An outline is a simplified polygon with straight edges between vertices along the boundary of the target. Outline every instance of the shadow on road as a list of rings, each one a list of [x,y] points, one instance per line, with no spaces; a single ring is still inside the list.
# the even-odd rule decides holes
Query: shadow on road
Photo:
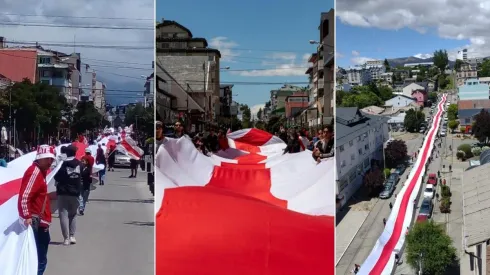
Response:
[[[130,222],[125,222],[124,224],[130,225],[143,226],[154,226],[154,222],[146,222],[136,221],[132,221]]]
[[[63,245],[63,242],[52,241],[51,240],[50,245],[53,245],[58,246]]]
[[[153,204],[155,200],[151,199],[138,199],[124,200],[120,200],[102,199],[92,199],[92,198],[88,201],[93,202],[112,202],[129,203],[142,203]]]
[[[447,268],[446,272],[443,274],[445,275],[460,274],[460,264],[458,259],[451,267]]]

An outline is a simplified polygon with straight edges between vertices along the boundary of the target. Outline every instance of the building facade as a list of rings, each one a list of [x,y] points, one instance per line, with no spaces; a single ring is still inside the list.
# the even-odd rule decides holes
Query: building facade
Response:
[[[464,85],[466,81],[467,80],[477,78],[477,67],[473,66],[469,63],[463,63],[460,68],[457,72],[456,75],[456,79],[458,87]]]
[[[319,81],[318,90],[319,103],[323,108],[321,125],[329,124],[333,126],[334,118],[334,113],[335,99],[334,95],[335,85],[334,77],[336,72],[335,67],[335,60],[334,56],[335,50],[334,46],[335,26],[335,16],[334,11],[332,8],[329,12],[321,14],[321,22],[319,27],[320,31],[320,39],[321,43],[318,52],[323,52],[323,62],[318,62],[319,69],[323,64],[323,80]]]
[[[105,109],[106,104],[105,97],[105,92],[106,88],[105,84],[100,81],[96,80],[95,87],[96,88],[92,90],[92,96],[95,109],[102,115],[104,115],[106,111]]]
[[[181,87],[184,87],[193,98],[202,108],[203,116],[198,119],[199,115],[195,115],[192,124],[208,124],[215,120],[220,114],[220,63],[221,53],[216,49],[208,48],[207,40],[203,38],[195,38],[189,29],[174,21],[165,20],[156,26],[156,34],[157,64],[165,69],[178,82]],[[196,112],[197,108],[190,111]],[[178,105],[183,106],[180,102]]]
[[[336,191],[339,202],[338,206],[342,207],[359,188],[362,184],[364,175],[371,169],[383,169],[383,158],[384,144],[389,139],[387,118],[382,116],[370,115],[362,113],[359,109],[355,108],[336,108],[336,163],[337,167],[336,182]]]
[[[465,127],[468,132],[471,128],[475,120],[475,116],[480,113],[482,109],[490,110],[490,99],[481,99],[477,100],[458,100],[458,119],[461,127]]]
[[[465,81],[463,85],[458,87],[458,99],[461,100],[471,100],[484,99],[488,99],[490,98],[490,94],[489,85],[480,83],[479,79],[474,78],[470,78]]]
[[[286,97],[285,102],[285,112],[286,118],[291,118],[299,114],[303,111],[308,108],[308,94],[305,92],[298,92]]]
[[[390,99],[385,102],[385,106],[388,106],[396,108],[408,106],[417,101],[412,97],[408,97],[404,95],[396,95],[396,96]]]
[[[295,93],[304,91],[302,87],[300,87],[287,84],[285,85],[279,89],[270,91],[271,113],[271,115],[280,116],[285,116],[285,112],[286,100],[287,97],[292,95]]]

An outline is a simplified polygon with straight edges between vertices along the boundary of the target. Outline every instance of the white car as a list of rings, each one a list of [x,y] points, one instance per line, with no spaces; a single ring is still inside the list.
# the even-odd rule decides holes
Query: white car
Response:
[[[446,132],[444,131],[440,133],[441,138],[442,137],[445,137],[446,136]]]
[[[424,198],[428,198],[432,199],[434,196],[435,190],[433,185],[431,184],[427,184],[425,189],[424,192]]]

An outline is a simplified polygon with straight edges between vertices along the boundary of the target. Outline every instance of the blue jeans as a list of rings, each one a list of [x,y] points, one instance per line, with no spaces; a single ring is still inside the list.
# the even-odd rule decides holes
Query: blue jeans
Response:
[[[84,211],[85,210],[86,202],[88,201],[89,193],[90,195],[90,190],[82,190],[81,195],[79,197],[79,209],[80,211]]]
[[[101,184],[104,180],[105,182],[105,175],[106,171],[104,168],[102,171],[101,169],[98,173],[99,177],[99,184]]]
[[[48,248],[50,241],[50,236],[49,229],[40,227],[37,231],[34,231],[34,235],[36,243],[38,259],[38,275],[43,275],[47,265],[47,258]]]

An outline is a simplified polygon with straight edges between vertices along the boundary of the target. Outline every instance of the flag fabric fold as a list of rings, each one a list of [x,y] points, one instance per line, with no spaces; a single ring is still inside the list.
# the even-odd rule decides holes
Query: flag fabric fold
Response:
[[[334,173],[334,159],[328,159],[318,164],[308,151],[292,154],[282,154],[286,145],[281,139],[259,129],[246,129],[227,134],[230,148],[209,157],[200,153],[189,139],[167,139],[156,155],[155,208],[158,212],[156,219],[156,274],[272,274],[334,274],[334,268]]]

